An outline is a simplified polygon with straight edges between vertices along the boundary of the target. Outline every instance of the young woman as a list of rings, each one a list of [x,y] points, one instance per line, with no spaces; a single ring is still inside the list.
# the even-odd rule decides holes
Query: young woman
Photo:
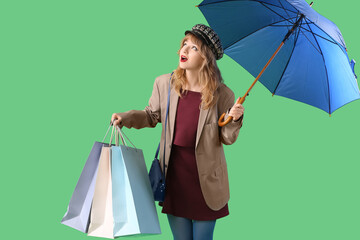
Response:
[[[167,214],[170,226],[175,240],[189,240],[212,239],[216,220],[229,214],[227,203],[229,199],[229,188],[227,168],[222,144],[230,145],[236,141],[242,122],[244,109],[241,104],[234,104],[234,94],[224,83],[216,63],[223,55],[223,50],[217,34],[208,26],[201,24],[197,24],[190,31],[186,31],[179,50],[179,64],[171,78],[171,87],[168,120],[165,124],[170,74],[165,74],[156,78],[148,106],[143,110],[131,110],[127,112],[113,114],[111,120],[116,126],[139,129],[145,127],[155,127],[158,122],[162,123],[162,132],[160,144],[160,166],[165,160],[166,190],[164,202],[159,204],[163,207],[162,212]],[[220,116],[223,112],[227,112],[225,118],[232,116],[233,120],[221,129],[217,123]],[[165,158],[162,156],[165,147]],[[163,145],[166,137],[166,146]]]

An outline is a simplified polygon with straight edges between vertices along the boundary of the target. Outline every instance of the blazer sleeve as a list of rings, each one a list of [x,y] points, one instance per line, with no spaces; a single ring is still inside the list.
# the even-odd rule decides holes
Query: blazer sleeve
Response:
[[[243,121],[243,114],[239,119],[235,121],[233,120],[226,125],[222,127],[221,126],[220,138],[221,142],[226,145],[230,145],[234,143],[236,140],[238,136],[241,126],[242,128]],[[225,120],[229,117],[229,113],[235,101],[235,96],[233,92],[231,91],[224,104],[222,107],[223,109],[222,113],[226,112],[224,119]]]
[[[131,128],[140,129],[146,127],[151,127],[151,128],[155,127],[158,122],[161,122],[161,115],[160,98],[160,94],[158,86],[158,78],[156,78],[153,87],[152,94],[147,105],[144,110],[131,110],[126,112],[118,113],[122,119],[120,127],[126,126],[124,127]]]

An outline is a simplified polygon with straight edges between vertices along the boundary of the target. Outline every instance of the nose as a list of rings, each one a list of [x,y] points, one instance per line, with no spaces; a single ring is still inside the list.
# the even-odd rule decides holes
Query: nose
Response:
[[[188,53],[188,46],[185,46],[183,49],[184,54],[185,53]]]

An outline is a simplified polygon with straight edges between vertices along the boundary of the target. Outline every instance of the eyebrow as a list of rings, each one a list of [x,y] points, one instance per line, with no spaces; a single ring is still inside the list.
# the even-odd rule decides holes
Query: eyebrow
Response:
[[[193,45],[198,46],[197,44],[193,43]],[[186,40],[185,40],[184,43],[188,41]]]

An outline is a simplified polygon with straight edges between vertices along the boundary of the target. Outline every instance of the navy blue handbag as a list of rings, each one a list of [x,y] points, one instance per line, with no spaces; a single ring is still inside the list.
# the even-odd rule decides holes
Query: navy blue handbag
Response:
[[[155,157],[153,161],[149,172],[149,176],[152,189],[155,201],[163,202],[164,201],[165,193],[165,177],[161,169],[159,161],[157,157],[159,150],[159,146],[158,148]]]
[[[156,153],[149,172],[149,176],[152,189],[155,201],[163,202],[165,197],[165,190],[166,186],[165,181],[165,147],[164,148],[163,162],[163,166],[164,172],[162,172],[158,158],[158,155],[160,147],[160,142],[159,144]],[[166,127],[167,120],[169,107],[170,94],[170,90],[171,76],[173,75],[173,71],[172,73],[169,80],[169,84],[168,97],[167,106],[166,119],[164,125],[165,125],[165,137],[166,136]],[[165,145],[166,147],[166,137],[164,138],[164,147]]]

